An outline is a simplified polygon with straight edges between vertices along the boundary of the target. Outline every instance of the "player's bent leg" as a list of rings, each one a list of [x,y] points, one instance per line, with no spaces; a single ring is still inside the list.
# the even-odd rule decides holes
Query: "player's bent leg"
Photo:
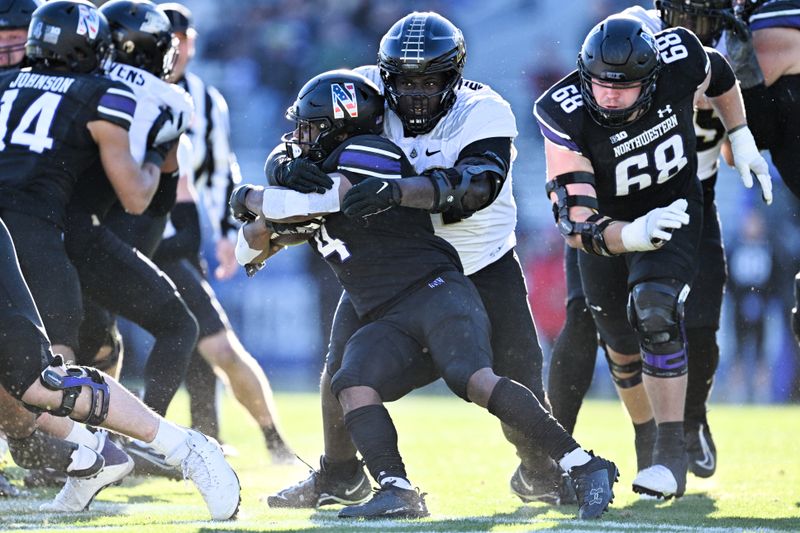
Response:
[[[588,391],[592,381],[597,350],[597,333],[592,316],[583,298],[568,301],[564,326],[553,346],[548,379],[548,392],[553,414],[566,430],[573,433],[578,415],[583,399]]]
[[[217,410],[217,376],[209,363],[195,349],[186,372],[184,384],[189,395],[191,422],[192,428],[218,440],[219,440],[219,422]]]
[[[633,491],[664,498],[679,497],[685,492],[688,457],[686,453],[683,422],[688,366],[683,320],[683,307],[688,291],[680,281],[669,279],[658,279],[637,284],[632,288],[629,309],[630,321],[638,333],[643,365],[643,382],[652,406],[657,426],[657,434],[652,465],[639,473],[633,483]]]
[[[568,474],[572,480],[579,506],[578,517],[582,519],[593,519],[601,516],[613,500],[613,486],[618,478],[618,471],[614,463],[586,452],[575,441],[544,408],[530,391],[521,385],[507,378],[499,378],[488,369],[478,370],[469,380],[468,387],[469,399],[479,405],[485,406],[489,412],[507,424],[525,433],[529,439],[538,441]]]
[[[21,399],[28,405],[79,420],[89,420],[121,434],[147,442],[158,452],[164,455],[169,464],[180,465],[186,476],[191,479],[203,497],[213,519],[223,520],[231,518],[238,512],[240,487],[236,474],[227,463],[218,444],[199,433],[173,425],[150,410],[140,401],[113,379],[93,369],[81,368],[81,374],[75,369],[59,365],[46,367],[40,378],[32,383],[24,392]]]
[[[707,416],[706,403],[710,394],[719,360],[719,348],[716,337],[716,328],[687,328],[686,332],[689,349],[688,368],[688,381],[686,399],[684,427],[689,457],[689,469],[696,476],[706,478],[711,476],[715,473],[717,462],[717,450],[709,426]]]
[[[355,386],[342,389],[338,395],[344,411],[345,423],[353,441],[363,457],[372,476],[378,483],[380,487],[370,500],[358,505],[352,505],[344,508],[337,514],[341,518],[361,518],[370,519],[393,518],[421,518],[429,514],[422,494],[411,486],[397,446],[397,431],[388,412],[381,402],[381,398],[376,390],[367,386]]]

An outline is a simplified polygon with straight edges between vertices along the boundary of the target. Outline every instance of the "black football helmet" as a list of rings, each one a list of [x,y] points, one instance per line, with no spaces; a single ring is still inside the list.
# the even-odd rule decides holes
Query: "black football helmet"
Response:
[[[99,10],[107,18],[116,51],[116,61],[140,68],[160,78],[166,78],[173,68],[177,51],[173,43],[172,28],[168,17],[153,3],[148,0],[113,0],[104,4]]]
[[[0,0],[0,31],[13,30],[28,29],[33,12],[42,4],[41,0]],[[13,63],[11,58],[18,53],[24,52],[25,48],[25,40],[24,38],[18,43],[11,44],[4,46],[0,46],[0,56],[5,55],[6,60],[3,64],[3,68],[7,68],[17,66],[19,62]]]
[[[300,90],[294,104],[287,109],[286,118],[295,123],[295,131],[285,134],[281,139],[286,143],[287,153],[292,157],[298,157],[302,154],[315,161],[320,161],[326,157],[346,138],[362,134],[381,134],[383,127],[384,99],[376,85],[365,77],[353,71],[345,70],[335,70],[322,73],[309,80]],[[319,133],[315,139],[311,138],[311,125],[318,127]]]
[[[85,0],[53,0],[43,4],[32,13],[26,45],[26,57],[33,66],[56,67],[67,67],[71,72],[88,73],[103,69],[113,56],[113,47],[107,20],[94,5]]]
[[[461,80],[466,58],[466,46],[461,30],[444,17],[434,12],[413,12],[396,22],[382,38],[379,49],[378,64],[385,87],[385,94],[389,106],[400,118],[406,130],[414,134],[423,134],[431,131],[457,100],[455,92]],[[447,78],[443,89],[435,94],[405,93],[398,89],[395,82],[398,75],[423,75],[432,73],[447,73]]]
[[[651,105],[661,64],[660,58],[652,35],[645,30],[640,21],[628,16],[615,15],[606,19],[594,27],[585,39],[578,57],[578,68],[581,80],[581,91],[583,102],[592,118],[600,125],[609,126],[621,126],[643,114]],[[610,109],[601,107],[595,99],[592,88],[593,80],[608,85],[620,84],[628,88],[638,84],[641,90],[637,100],[630,107],[622,109]]]
[[[664,23],[669,27],[682,26],[694,32],[700,41],[707,46],[715,46],[732,17],[733,11],[730,0],[656,0],[655,5]]]

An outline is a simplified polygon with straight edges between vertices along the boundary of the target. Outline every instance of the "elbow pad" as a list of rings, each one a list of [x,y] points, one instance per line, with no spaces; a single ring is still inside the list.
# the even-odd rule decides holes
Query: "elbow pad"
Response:
[[[445,213],[452,222],[458,221],[469,217],[477,211],[492,203],[498,196],[508,172],[507,164],[500,156],[488,151],[478,155],[466,157],[456,163],[455,167],[447,169],[435,169],[425,174],[430,180],[434,189],[434,206],[431,212],[436,213]],[[477,205],[469,205],[464,203],[464,198],[472,182],[478,176],[483,176],[487,179],[490,188],[487,196]]]

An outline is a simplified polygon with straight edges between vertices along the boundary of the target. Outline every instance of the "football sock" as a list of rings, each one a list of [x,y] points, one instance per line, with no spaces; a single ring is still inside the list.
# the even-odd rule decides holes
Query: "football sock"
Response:
[[[86,446],[99,452],[98,448],[99,446],[99,442],[95,434],[82,424],[75,422],[70,432],[65,439],[66,440],[73,443]]]
[[[272,427],[261,427],[265,439],[267,448],[271,451],[285,447],[285,443],[275,427],[271,426]]]
[[[389,476],[384,476],[379,478],[379,483],[382,487],[388,485],[392,485],[398,488],[406,490],[414,490],[409,480],[403,477]]]
[[[382,405],[368,405],[349,412],[344,416],[345,425],[356,447],[364,459],[372,477],[377,481],[381,475],[388,476],[406,478],[406,471],[396,443],[398,439],[396,429],[386,408]]]
[[[559,465],[565,472],[569,473],[575,467],[583,465],[589,462],[592,458],[592,456],[581,448],[573,450],[565,455],[558,461]]]
[[[339,462],[334,462],[327,459],[327,457],[323,456],[322,461],[323,469],[334,478],[343,479],[349,479],[355,476],[361,468],[361,461],[354,457],[350,460]]]
[[[162,418],[159,421],[158,429],[154,440],[148,444],[157,452],[165,456],[168,463],[172,465],[177,465],[189,454],[189,448],[186,442],[188,435],[186,430]]]
[[[523,433],[528,440],[537,442],[553,459],[558,460],[571,451],[579,447],[576,442],[540,403],[529,389],[510,379],[503,377],[496,383],[488,402],[487,409],[504,423]]]
[[[679,459],[685,452],[684,424],[681,420],[676,422],[665,422],[657,425],[657,432],[654,450],[654,463],[664,464],[665,461],[669,461],[673,459]]]
[[[186,372],[185,381],[186,390],[189,394],[190,402],[191,426],[195,429],[219,441],[219,425],[217,411],[217,377],[212,368],[195,348]]]
[[[553,415],[569,433],[573,432],[582,402],[592,382],[598,345],[597,334],[593,318],[583,299],[573,299],[568,303],[566,320],[563,329],[553,345],[548,381],[548,394],[552,408]]]
[[[29,469],[38,469],[49,467],[62,472],[66,471],[72,459],[71,454],[81,445],[54,437],[36,429],[30,436],[19,439],[8,437],[9,450],[14,461],[18,466]]]
[[[653,451],[656,439],[657,428],[654,418],[644,423],[638,424],[634,423],[635,439],[635,447],[637,462],[637,471],[640,471],[652,465]]]

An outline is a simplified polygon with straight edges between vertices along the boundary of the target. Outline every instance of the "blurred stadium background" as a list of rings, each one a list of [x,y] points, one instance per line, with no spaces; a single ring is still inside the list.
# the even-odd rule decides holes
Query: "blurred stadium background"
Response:
[[[378,40],[396,19],[413,10],[435,10],[452,19],[465,33],[468,55],[465,77],[490,84],[512,104],[520,134],[516,142],[518,154],[513,170],[515,196],[519,207],[518,250],[527,274],[531,302],[546,358],[562,323],[564,310],[563,242],[553,224],[549,204],[543,192],[544,174],[542,139],[531,113],[533,101],[544,89],[574,68],[577,52],[586,31],[605,16],[635,4],[652,7],[651,0],[492,0],[445,0],[384,2],[375,0],[184,0],[196,18],[198,54],[189,68],[220,89],[230,105],[232,140],[246,182],[263,183],[262,164],[282,133],[291,127],[282,115],[304,81],[323,70],[375,63]],[[798,350],[788,325],[789,311],[793,304],[792,279],[800,260],[800,206],[777,179],[775,203],[768,209],[762,206],[757,192],[745,190],[734,172],[723,165],[717,186],[717,198],[729,260],[729,283],[720,333],[721,362],[712,401],[773,403],[800,402],[800,376]],[[232,281],[212,282],[246,348],[261,362],[277,390],[315,389],[325,352],[329,323],[340,290],[327,267],[302,246],[277,255],[254,279],[247,279],[242,270]],[[599,358],[591,396],[614,396],[603,358]],[[148,347],[146,336],[127,328],[127,357],[131,363]],[[140,366],[129,364],[123,379],[135,380]],[[212,273],[215,259],[211,242],[204,246]],[[741,322],[735,324],[734,307],[739,305]],[[752,334],[763,328],[763,338]]]

